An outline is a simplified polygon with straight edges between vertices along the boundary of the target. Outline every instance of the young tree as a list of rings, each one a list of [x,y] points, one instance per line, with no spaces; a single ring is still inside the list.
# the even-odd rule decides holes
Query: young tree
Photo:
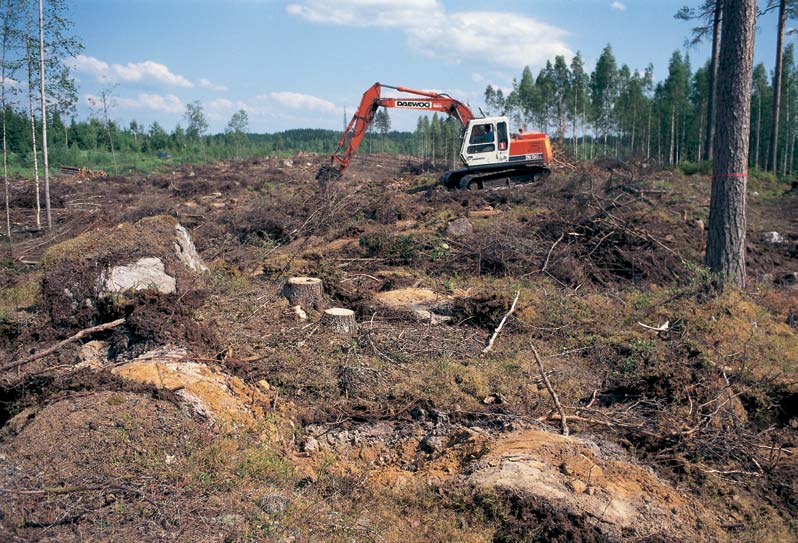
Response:
[[[593,114],[594,134],[595,136],[595,128],[601,128],[603,134],[605,150],[606,151],[607,140],[611,127],[611,118],[617,90],[617,64],[609,43],[604,49],[598,60],[594,71],[591,75],[591,103]]]
[[[781,104],[782,77],[783,67],[783,45],[784,31],[787,15],[787,8],[788,0],[777,0],[779,8],[777,27],[777,37],[776,56],[773,81],[773,90],[771,114],[771,123],[770,146],[768,155],[767,170],[776,173],[777,169],[780,112]]]
[[[203,107],[199,101],[187,104],[187,109],[184,115],[188,124],[186,131],[188,138],[194,142],[199,141],[202,147],[203,155],[203,161],[207,163],[207,156],[204,141],[204,135],[208,128],[208,124],[204,114]]]
[[[245,109],[241,109],[232,116],[226,128],[225,132],[228,137],[232,139],[239,153],[240,153],[240,146],[248,127],[248,115]]]
[[[756,0],[740,0],[725,5],[719,62],[717,96],[718,100],[716,132],[713,151],[714,158],[709,220],[705,262],[709,269],[743,289],[746,283],[745,249],[747,168],[750,124],[750,114],[755,25],[757,10]]]
[[[382,134],[383,152],[386,152],[386,139],[391,127],[391,120],[386,108],[381,108],[375,116],[373,123],[375,130]]]
[[[109,86],[101,90],[99,99],[89,98],[90,105],[95,108],[101,109],[104,117],[106,132],[108,137],[110,150],[112,155],[112,159],[115,173],[119,172],[118,171],[115,155],[115,148],[113,138],[113,126],[108,114],[108,109],[114,107],[115,103],[113,92],[113,86]]]
[[[9,109],[7,99],[9,90],[12,89],[12,76],[18,65],[9,61],[10,54],[17,31],[18,17],[19,11],[13,2],[6,1],[0,4],[0,16],[2,16],[2,40],[0,44],[0,108],[2,108],[2,129],[4,200],[6,231],[9,243],[11,242],[10,197],[8,170],[8,113]]]

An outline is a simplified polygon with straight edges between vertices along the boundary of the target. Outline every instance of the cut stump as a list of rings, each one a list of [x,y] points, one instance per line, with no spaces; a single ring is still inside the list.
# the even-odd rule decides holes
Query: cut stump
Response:
[[[330,327],[333,331],[339,334],[347,334],[351,335],[355,333],[357,328],[357,324],[354,311],[343,308],[331,308],[324,311],[322,318],[322,323],[326,326]]]
[[[282,292],[283,296],[288,299],[291,306],[300,306],[304,309],[308,309],[312,308],[320,311],[324,308],[322,283],[321,279],[310,277],[291,277],[285,285]]]

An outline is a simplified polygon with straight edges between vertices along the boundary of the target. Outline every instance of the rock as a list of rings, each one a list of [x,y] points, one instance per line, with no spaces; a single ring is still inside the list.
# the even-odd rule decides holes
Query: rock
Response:
[[[474,231],[473,225],[468,218],[463,217],[451,221],[448,225],[445,233],[447,237],[457,238],[472,235]]]
[[[109,344],[103,341],[95,340],[87,343],[82,346],[78,355],[80,363],[75,366],[77,370],[85,367],[98,368],[105,366],[108,362],[108,356]]]
[[[266,514],[279,514],[284,512],[287,508],[291,500],[283,494],[277,493],[267,493],[260,497],[258,501],[258,505]]]
[[[487,396],[483,399],[483,404],[503,404],[507,402],[506,397],[500,393],[494,393]]]
[[[702,232],[705,230],[705,225],[703,220],[699,219],[696,219],[693,224],[696,229]]]
[[[239,514],[229,513],[225,514],[219,518],[219,523],[232,530],[242,530],[246,521],[245,517]]]
[[[304,452],[311,453],[311,454],[320,450],[320,444],[316,438],[308,436],[305,441],[303,447]]]
[[[576,494],[584,494],[587,490],[587,484],[582,481],[578,479],[571,479],[566,485]]]
[[[99,280],[98,297],[105,298],[112,294],[121,294],[128,291],[153,290],[163,294],[168,294],[176,292],[176,279],[165,273],[164,263],[160,258],[152,257],[146,257],[138,260],[135,264],[115,266],[101,273]]]
[[[405,288],[389,291],[379,292],[374,295],[375,301],[381,305],[393,310],[408,312],[417,320],[435,325],[446,323],[452,320],[451,316],[447,314],[451,311],[452,300],[451,296],[440,294],[430,289],[418,288]]]
[[[442,452],[447,448],[449,440],[447,436],[437,434],[436,432],[429,432],[423,439],[420,444],[420,448],[424,451],[430,454],[434,454]]]
[[[665,540],[715,541],[727,539],[716,519],[705,510],[701,503],[658,478],[654,473],[619,453],[607,454],[594,442],[583,438],[527,429],[507,434],[490,442],[489,449],[460,477],[479,495],[494,496],[500,493],[512,496],[513,503],[523,503],[533,507],[545,507],[545,511],[559,511],[564,514],[602,519],[602,534],[609,540],[627,540],[631,535],[642,541],[653,535]]]
[[[763,242],[770,244],[781,244],[785,241],[783,236],[779,233],[775,231],[772,231],[764,233],[763,238]]]
[[[289,160],[287,159],[283,161],[283,166],[286,167],[290,168],[294,166],[294,164],[292,160]]]
[[[199,255],[187,230],[181,224],[175,224],[176,238],[174,244],[174,248],[178,258],[187,268],[195,272],[204,273],[209,271]]]
[[[294,314],[294,315],[298,321],[302,321],[307,320],[307,314],[302,308],[300,305],[296,305],[291,308]]]
[[[270,386],[268,382],[267,381],[262,379],[257,382],[258,386],[265,392],[269,391],[270,390]]]
[[[42,272],[41,287],[43,307],[56,327],[73,331],[89,327],[100,319],[99,307],[114,311],[108,304],[122,305],[141,291],[150,290],[163,295],[182,294],[185,290],[198,288],[197,274],[205,273],[207,268],[199,257],[187,231],[172,217],[163,215],[144,218],[135,223],[123,223],[116,226],[90,230],[76,237],[48,248],[42,257]]]
[[[262,404],[268,404],[268,398],[260,389],[250,387],[239,378],[225,374],[200,363],[185,361],[186,352],[182,350],[159,349],[145,353],[132,361],[112,368],[112,373],[133,381],[152,385],[174,391],[187,409],[219,425],[229,429],[241,427],[254,428],[263,415]]]

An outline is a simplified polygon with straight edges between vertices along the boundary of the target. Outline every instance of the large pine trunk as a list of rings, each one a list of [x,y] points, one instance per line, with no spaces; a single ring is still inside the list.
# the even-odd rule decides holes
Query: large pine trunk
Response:
[[[775,68],[774,73],[773,96],[771,119],[771,127],[770,150],[768,156],[768,161],[767,170],[776,173],[778,168],[777,156],[778,152],[779,124],[783,66],[783,38],[786,19],[786,0],[780,0],[777,34],[777,46]]]
[[[712,160],[713,145],[715,129],[715,105],[717,98],[717,79],[721,32],[721,21],[723,0],[716,0],[714,9],[713,30],[712,53],[710,64],[709,79],[709,90],[706,113],[707,119],[704,154],[703,160]]]
[[[754,35],[757,5],[755,0],[740,0],[725,7],[718,75],[716,131],[713,147],[714,164],[705,263],[711,270],[741,288],[745,287],[746,277],[745,254],[747,168],[750,125],[750,103],[753,65]]]

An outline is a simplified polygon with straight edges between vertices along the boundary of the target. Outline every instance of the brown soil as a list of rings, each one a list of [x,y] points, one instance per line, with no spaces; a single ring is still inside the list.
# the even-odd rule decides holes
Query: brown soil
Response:
[[[325,157],[266,158],[186,167],[147,176],[55,180],[55,230],[35,230],[26,184],[13,181],[15,245],[0,277],[0,365],[34,353],[89,325],[124,316],[126,325],[67,346],[53,355],[0,375],[0,536],[3,540],[390,541],[795,541],[798,537],[798,410],[798,290],[782,278],[798,269],[798,200],[776,183],[753,179],[749,197],[748,292],[718,291],[701,265],[710,181],[627,163],[564,164],[544,182],[495,192],[449,192],[433,186],[435,175],[406,157],[364,155],[355,160],[345,179],[321,192],[313,176]],[[93,299],[98,268],[162,254],[168,271],[180,276],[170,242],[175,220],[187,228],[211,272],[202,281],[178,277],[176,294],[143,291],[110,305],[77,305],[62,298],[67,285],[76,299]],[[280,293],[290,275],[322,278],[328,305],[355,310],[360,330],[354,338],[338,336],[320,326],[321,315],[310,307],[301,321]],[[534,344],[568,415],[573,438],[560,438],[556,412],[530,351]],[[73,370],[84,342],[107,341],[101,370]],[[489,354],[480,353],[518,292],[520,301]],[[442,324],[421,319],[407,306],[433,307],[451,319]],[[474,233],[448,238],[448,223],[466,216]],[[132,360],[158,349],[183,353],[169,360]],[[786,243],[769,245],[762,236],[775,229]]]

